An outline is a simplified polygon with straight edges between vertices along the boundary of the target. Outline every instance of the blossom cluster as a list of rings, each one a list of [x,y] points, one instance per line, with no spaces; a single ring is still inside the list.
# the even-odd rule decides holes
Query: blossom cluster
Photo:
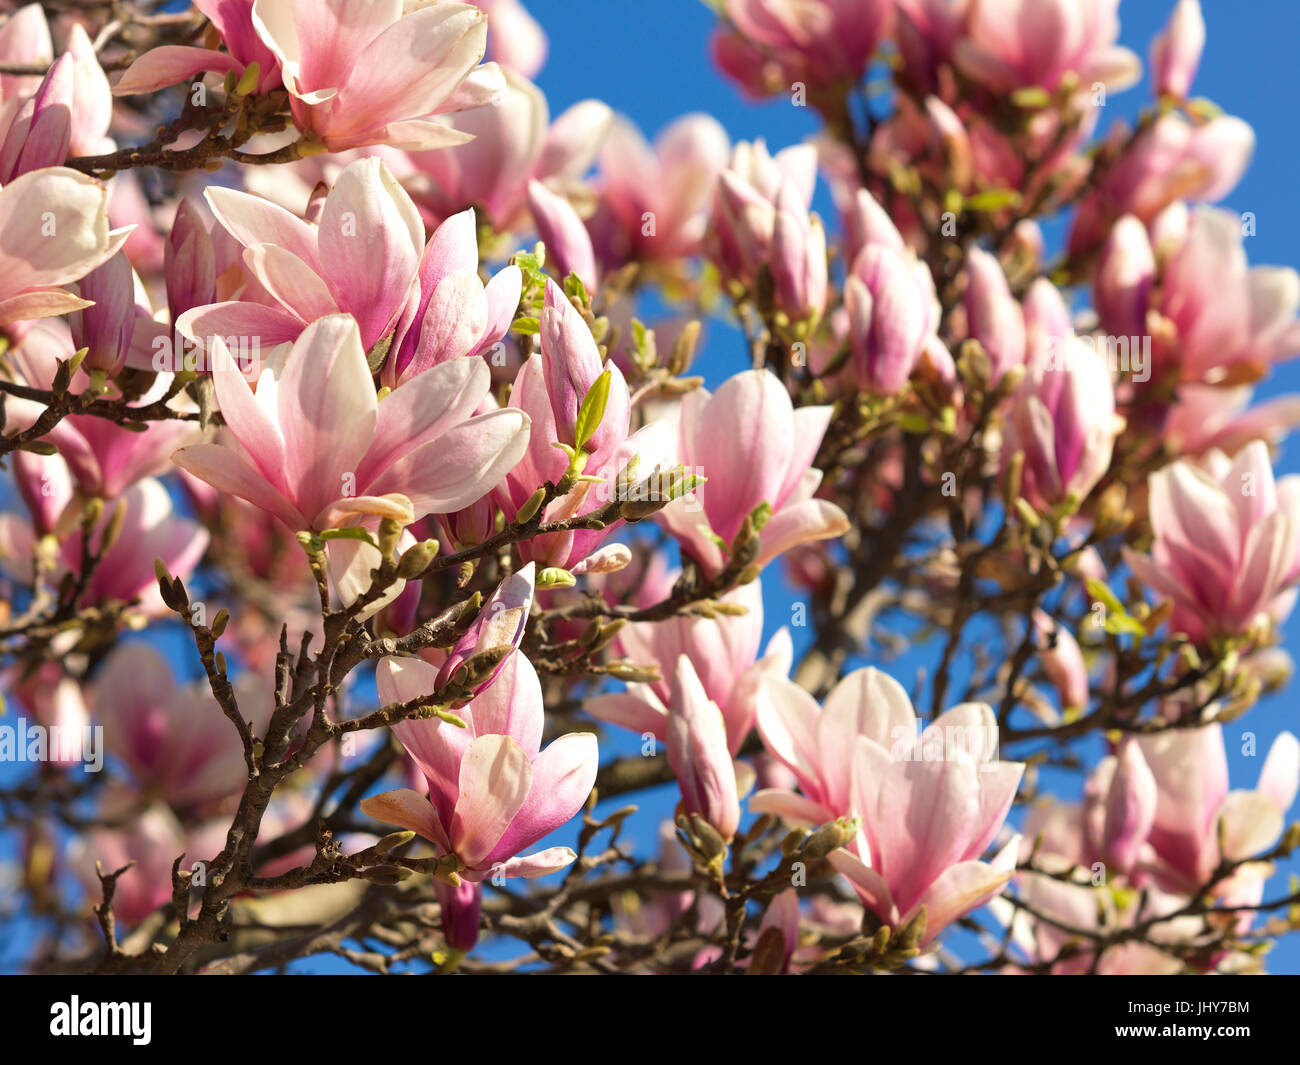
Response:
[[[711,56],[745,97],[811,110],[824,129],[801,144],[737,141],[708,113],[685,114],[651,140],[596,98],[553,116],[534,78],[548,57],[545,30],[516,0],[202,0],[166,16],[123,3],[8,6],[0,31],[0,445],[10,489],[0,521],[0,682],[10,702],[51,737],[40,772],[0,796],[27,815],[10,854],[35,916],[57,929],[34,962],[49,968],[255,971],[305,925],[322,930],[308,945],[375,969],[476,970],[481,939],[513,936],[555,971],[1150,973],[1256,970],[1268,939],[1300,927],[1300,899],[1268,895],[1269,878],[1300,844],[1286,820],[1300,781],[1300,741],[1278,731],[1251,791],[1230,789],[1228,750],[1256,751],[1245,717],[1291,670],[1281,642],[1300,579],[1300,480],[1274,474],[1275,449],[1300,419],[1297,398],[1251,403],[1255,386],[1300,350],[1300,273],[1247,260],[1253,219],[1225,207],[1254,150],[1251,126],[1191,94],[1207,32],[1197,0],[1178,0],[1145,66],[1153,96],[1134,124],[1101,129],[1107,98],[1139,83],[1143,61],[1119,42],[1118,0],[720,0]],[[946,945],[961,924],[988,955],[960,957]],[[350,950],[352,940],[391,946],[391,959]],[[101,729],[108,761],[81,757]]]

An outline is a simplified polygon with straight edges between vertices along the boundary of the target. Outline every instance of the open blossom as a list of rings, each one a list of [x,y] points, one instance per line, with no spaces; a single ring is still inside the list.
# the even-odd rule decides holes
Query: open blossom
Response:
[[[1068,933],[1050,923],[1054,920],[1070,928],[1128,927],[1140,920],[1175,913],[1209,882],[1223,859],[1244,863],[1212,888],[1211,899],[1224,907],[1258,904],[1268,866],[1250,860],[1276,843],[1300,781],[1300,743],[1288,731],[1279,734],[1270,748],[1254,790],[1229,790],[1228,767],[1221,725],[1213,723],[1203,727],[1173,730],[1127,739],[1089,774],[1083,803],[1042,802],[1026,818],[1022,860],[1034,855],[1034,865],[1044,872],[1026,872],[1017,879],[1017,893],[1045,922],[995,903],[995,911],[1012,927],[1014,942],[1027,957],[1040,962],[1062,959]],[[1059,972],[1146,973],[1182,971],[1187,962],[1159,947],[1213,940],[1201,918],[1191,916],[1152,926],[1151,943],[1122,941],[1107,948],[1099,960],[1084,951],[1053,966]],[[1092,887],[1076,878],[1052,876],[1080,866],[1106,869],[1106,882]],[[1206,956],[1220,972],[1236,963],[1220,952]],[[1250,926],[1252,915],[1245,911],[1235,918],[1243,931]],[[1112,886],[1141,888],[1120,893]]]
[[[713,53],[720,67],[752,96],[761,97],[805,85],[813,101],[833,90],[848,91],[862,79],[874,50],[891,26],[894,0],[727,0],[720,5],[728,27],[713,39]]]
[[[174,808],[215,802],[237,795],[248,773],[238,733],[214,699],[206,679],[186,685],[177,684],[166,660],[147,643],[122,644],[107,657],[96,676],[92,705],[96,720],[103,724],[106,749],[125,763],[140,788],[155,791]],[[241,714],[253,722],[256,735],[264,728],[273,708],[268,687],[255,673],[242,673],[235,685]]]
[[[1135,337],[1150,334],[1156,375],[1168,374],[1181,381],[1219,383],[1262,376],[1274,363],[1300,355],[1300,276],[1291,268],[1248,265],[1240,218],[1235,212],[1202,206],[1189,212],[1177,205],[1169,209],[1153,222],[1151,234],[1134,215],[1117,221],[1104,247],[1096,283],[1096,302],[1103,326],[1116,335]]]
[[[1300,742],[1289,732],[1280,732],[1269,750],[1254,791],[1229,790],[1228,767],[1221,725],[1214,723],[1202,728],[1170,730],[1138,738],[1137,745],[1154,781],[1149,839],[1159,864],[1151,871],[1171,888],[1192,891],[1208,881],[1222,859],[1242,862],[1270,848],[1282,834],[1285,815],[1293,804],[1300,781]]]
[[[25,173],[0,187],[0,327],[19,321],[62,315],[85,306],[86,302],[60,287],[81,278],[115,254],[126,238],[126,232],[110,231],[104,187],[87,176],[60,166]]]
[[[528,417],[513,409],[471,416],[489,387],[489,371],[483,360],[458,359],[432,368],[378,403],[356,322],[345,315],[331,315],[309,325],[278,365],[267,365],[253,390],[230,359],[220,359],[212,374],[219,407],[240,448],[201,443],[176,452],[175,463],[220,491],[233,493],[274,515],[293,531],[323,529],[391,517],[408,524],[423,515],[457,510],[488,492],[520,458],[528,441]]]
[[[1243,635],[1261,620],[1282,621],[1295,603],[1291,587],[1300,575],[1300,477],[1292,475],[1275,482],[1266,444],[1257,440],[1245,446],[1232,461],[1220,452],[1210,452],[1199,463],[1183,459],[1151,475],[1149,513],[1155,539],[1149,556],[1126,549],[1125,558],[1137,577],[1161,597],[1172,600],[1171,628],[1200,643],[1218,635]]]
[[[759,551],[754,563],[761,566],[796,544],[840,536],[849,526],[844,513],[833,503],[813,498],[821,480],[821,472],[811,465],[829,422],[830,407],[793,407],[785,386],[768,370],[753,370],[732,377],[714,394],[699,388],[681,400],[677,426],[677,459],[691,471],[702,471],[706,483],[697,487],[691,497],[674,500],[659,513],[658,520],[707,573],[717,573],[727,565],[726,551],[748,515],[765,502],[773,513],[761,530]]]
[[[465,139],[433,116],[484,103],[503,86],[500,71],[495,65],[477,66],[485,51],[488,22],[483,12],[471,5],[444,0],[434,3],[410,4],[394,0],[254,0],[252,22],[263,43],[277,56],[297,125],[336,152],[377,143],[418,151],[461,142]]]
[[[760,691],[758,727],[766,749],[794,772],[801,794],[772,790],[759,791],[750,798],[750,810],[772,813],[797,823],[820,824],[845,815],[862,818],[862,831],[850,850],[833,851],[829,861],[850,880],[865,905],[894,928],[909,921],[923,905],[927,908],[926,942],[961,915],[979,907],[1001,891],[1012,875],[1016,848],[1014,840],[991,864],[978,860],[1003,826],[1025,766],[996,759],[997,723],[989,706],[969,703],[950,708],[923,731],[906,693],[898,682],[871,667],[850,673],[835,687],[821,708],[804,689],[784,679],[766,679]]]
[[[720,615],[715,618],[677,616],[664,621],[630,623],[618,634],[619,653],[632,662],[657,665],[662,679],[651,684],[632,683],[625,693],[600,695],[586,701],[584,710],[598,719],[665,740],[674,690],[671,681],[679,657],[687,656],[708,699],[720,707],[726,726],[728,749],[735,756],[754,726],[759,683],[764,675],[786,676],[790,667],[793,653],[788,632],[783,628],[775,634],[759,658],[763,614],[760,582],[756,580],[725,595],[721,601],[746,608],[743,616]]]
[[[613,121],[613,112],[602,102],[588,99],[572,105],[551,123],[546,98],[536,86],[519,75],[506,70],[504,90],[489,102],[442,118],[452,128],[473,138],[466,143],[427,152],[412,152],[408,158],[417,170],[406,183],[417,204],[433,224],[473,206],[500,232],[516,230],[527,224],[527,188],[533,179],[562,191],[578,182],[594,160]]]
[[[428,796],[404,788],[363,799],[361,809],[370,816],[416,832],[434,844],[440,855],[455,854],[463,864],[460,877],[474,883],[490,876],[537,878],[565,867],[577,856],[564,845],[523,856],[519,854],[570,820],[581,808],[594,784],[598,755],[596,737],[589,733],[567,733],[542,750],[543,709],[541,688],[532,666],[522,654],[512,654],[494,682],[456,713],[467,725],[462,729],[436,718],[401,721],[393,730],[426,779]],[[437,689],[437,669],[421,660],[384,658],[377,668],[380,697],[387,705],[430,696]]]
[[[505,266],[485,286],[478,275],[479,258],[475,214],[472,208],[447,218],[435,231],[424,252],[415,285],[395,328],[389,356],[382,371],[382,383],[393,388],[432,366],[457,358],[471,356],[487,351],[507,334],[520,298],[522,276],[518,266]]]
[[[1211,940],[1200,917],[1173,917],[1189,901],[1186,896],[1168,892],[1151,883],[1141,892],[1117,892],[1108,885],[1094,887],[1071,879],[1071,871],[1086,859],[1062,856],[1058,839],[1069,834],[1080,836],[1078,810],[1057,811],[1051,810],[1058,821],[1067,816],[1076,823],[1064,828],[1049,826],[1032,811],[1026,823],[1020,858],[1027,861],[1032,853],[1037,871],[1023,871],[1016,876],[1016,894],[1041,920],[1003,898],[994,898],[989,908],[1008,929],[1015,953],[1032,963],[1046,966],[1051,974],[1144,975],[1175,975],[1186,971],[1186,963],[1174,951],[1161,949],[1162,943],[1172,946]],[[1074,930],[1079,929],[1110,936],[1144,922],[1152,922],[1148,942],[1136,939],[1108,944],[1099,957]],[[1036,841],[1045,828],[1054,831],[1040,847]],[[1013,964],[1008,972],[1025,971]]]
[[[626,118],[615,119],[598,156],[599,209],[590,222],[596,252],[605,268],[615,268],[629,261],[665,263],[695,252],[705,232],[708,208],[718,175],[728,163],[729,140],[723,127],[710,116],[692,113],[677,120],[661,132],[652,147]]]
[[[260,289],[257,299],[244,298],[191,309],[179,317],[177,328],[192,341],[204,342],[210,337],[257,337],[263,347],[297,339],[309,322],[336,312],[349,313],[359,324],[362,343],[367,351],[394,328],[415,287],[425,249],[424,226],[413,203],[380,158],[365,158],[354,162],[341,172],[321,207],[318,222],[308,222],[260,197],[219,187],[208,188],[206,198],[221,225],[244,247],[243,264]]]

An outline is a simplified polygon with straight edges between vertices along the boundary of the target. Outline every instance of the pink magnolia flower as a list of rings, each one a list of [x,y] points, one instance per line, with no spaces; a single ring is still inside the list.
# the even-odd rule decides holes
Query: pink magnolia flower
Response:
[[[1035,856],[1035,864],[1045,871],[1017,873],[1015,894],[1035,912],[1049,918],[1041,921],[1004,899],[993,899],[989,907],[1010,933],[1010,939],[1019,954],[1033,963],[1047,966],[1052,974],[1145,975],[1176,975],[1186,970],[1186,962],[1175,953],[1160,949],[1159,942],[1186,946],[1205,936],[1205,921],[1198,917],[1168,917],[1189,903],[1187,897],[1163,891],[1153,883],[1140,892],[1115,892],[1108,885],[1096,887],[1069,881],[1077,862],[1044,845]],[[1109,945],[1098,958],[1087,941],[1067,929],[1079,929],[1105,935],[1157,918],[1168,918],[1154,923],[1147,938],[1155,942],[1135,940]],[[1027,820],[1021,858],[1029,858],[1040,823]],[[1013,965],[1008,972],[1025,971]],[[1069,943],[1075,944],[1069,954],[1065,949]]]
[[[796,145],[770,156],[763,141],[736,144],[728,166],[719,176],[706,245],[724,280],[753,289],[760,269],[765,263],[771,270],[780,306],[796,319],[820,314],[826,299],[826,255],[825,236],[819,220],[809,214],[816,174],[816,150],[810,145]]]
[[[316,136],[333,152],[379,143],[416,151],[463,142],[465,138],[435,119],[434,115],[484,103],[503,87],[500,71],[494,64],[477,67],[485,52],[488,20],[476,6],[446,1],[430,4],[407,4],[400,0],[254,0],[252,22],[259,37],[280,61],[281,75],[299,128]]]
[[[68,159],[71,136],[75,78],[73,58],[65,54],[52,65],[34,94],[26,99],[13,117],[0,144],[0,183],[8,183],[18,176],[41,168],[60,166]]]
[[[560,845],[524,857],[518,854],[569,821],[585,803],[595,779],[599,754],[594,733],[568,733],[541,750],[543,711],[541,687],[531,664],[524,655],[512,654],[496,680],[457,712],[467,726],[462,729],[435,718],[402,721],[393,729],[426,778],[429,796],[404,788],[369,797],[360,806],[367,815],[415,831],[434,844],[440,854],[455,854],[463,864],[460,877],[476,884],[488,876],[533,878],[562,869],[577,857],[571,849]],[[429,696],[437,688],[437,669],[421,660],[384,658],[376,669],[380,695],[386,705]]]
[[[1147,129],[1138,135],[1123,157],[1104,172],[1095,189],[1082,198],[1066,244],[1069,255],[1079,254],[1100,244],[1107,235],[1112,220],[1130,212],[1144,223],[1151,223],[1160,212],[1180,198],[1211,203],[1226,197],[1241,179],[1254,150],[1255,139],[1252,127],[1237,117],[1220,115],[1195,125],[1179,113],[1173,112],[1161,116]]]
[[[135,642],[119,645],[105,660],[94,679],[93,712],[104,727],[105,747],[125,763],[139,788],[154,790],[175,809],[214,803],[238,793],[247,774],[241,743],[237,731],[213,699],[207,680],[178,686],[166,660],[150,645]],[[265,682],[252,673],[243,673],[235,683],[241,714],[253,723],[256,734],[268,723],[273,706]]]
[[[1173,207],[1154,223],[1164,268],[1156,275],[1156,250],[1144,226],[1132,215],[1118,220],[1105,246],[1098,271],[1096,304],[1104,327],[1118,335],[1134,337],[1150,334],[1157,375],[1169,373],[1186,382],[1223,383],[1225,379],[1261,376],[1274,363],[1300,354],[1300,275],[1289,267],[1249,267],[1244,249],[1241,219],[1233,212],[1202,206],[1186,214]]]
[[[35,2],[17,8],[0,27],[0,62],[6,64],[37,65],[48,64],[54,60],[54,46],[42,4]],[[19,74],[0,74],[0,104],[3,108],[0,118],[0,123],[6,124],[16,106],[40,86],[43,75]]]
[[[1117,12],[1120,0],[971,0],[964,35],[953,43],[954,58],[964,72],[992,91],[1007,91],[1035,85],[1054,92],[1070,74],[1084,87],[1099,81],[1114,91],[1133,85],[1140,76],[1140,62],[1132,52],[1115,44],[1119,31]]]
[[[475,5],[488,14],[489,29],[487,45],[488,56],[506,68],[529,78],[535,76],[545,62],[548,46],[546,35],[538,23],[518,0],[474,0]]]
[[[173,323],[191,309],[214,303],[217,299],[218,262],[213,236],[198,210],[187,197],[179,203],[165,241],[163,266],[168,306]]]
[[[840,536],[848,527],[848,519],[836,505],[813,497],[822,475],[811,465],[832,414],[828,406],[794,409],[787,391],[774,374],[765,370],[745,371],[729,379],[713,396],[702,388],[683,396],[677,417],[677,458],[690,470],[701,472],[707,481],[687,497],[670,502],[656,517],[706,572],[714,574],[726,567],[726,551],[747,515],[764,502],[772,508],[772,516],[762,530],[757,565],[761,566],[796,544]]]
[[[1200,643],[1221,635],[1243,635],[1261,620],[1282,621],[1295,603],[1289,588],[1300,574],[1300,476],[1290,476],[1275,482],[1266,444],[1254,440],[1230,460],[1220,452],[1210,452],[1199,466],[1186,459],[1174,463],[1150,476],[1149,508],[1154,540],[1150,556],[1125,549],[1125,558],[1136,576],[1159,596],[1173,601],[1170,628]]]
[[[434,889],[440,908],[440,917],[444,938],[448,946],[454,950],[465,952],[472,950],[478,941],[482,899],[482,884],[464,880],[454,887],[435,877]]]
[[[1089,681],[1087,667],[1077,640],[1065,627],[1054,623],[1044,611],[1036,608],[1031,619],[1035,629],[1035,642],[1039,648],[1038,657],[1045,674],[1056,690],[1063,709],[1081,709],[1087,705],[1089,698]]]
[[[797,684],[772,677],[764,681],[759,695],[758,728],[766,749],[794,772],[802,794],[765,790],[750,796],[750,810],[771,813],[797,823],[820,824],[844,815],[862,818],[862,831],[850,850],[833,851],[830,864],[847,876],[865,905],[893,928],[911,919],[923,904],[927,909],[926,942],[958,917],[984,904],[1003,889],[1013,873],[1017,840],[1002,850],[992,864],[978,860],[1003,826],[1024,770],[1023,764],[996,761],[996,719],[988,705],[969,703],[950,708],[923,731],[904,689],[895,680],[870,667],[850,673],[833,689],[822,708]]]
[[[851,90],[862,79],[875,48],[892,26],[893,0],[724,0],[720,8],[727,28],[713,38],[713,54],[721,69],[754,98],[793,90],[804,85],[814,101],[828,92]]]
[[[204,194],[219,222],[244,248],[244,266],[262,289],[258,300],[220,302],[186,311],[176,326],[189,339],[200,343],[210,337],[256,337],[263,347],[296,340],[308,323],[337,311],[353,315],[360,328],[362,344],[367,351],[392,330],[407,307],[419,273],[425,249],[424,228],[417,209],[381,159],[371,157],[354,161],[343,170],[321,207],[318,223],[304,220],[260,197],[219,187],[209,187]]]
[[[545,245],[548,263],[553,262],[557,273],[566,278],[571,273],[577,275],[588,291],[594,293],[598,286],[598,274],[594,251],[589,233],[582,219],[567,199],[553,192],[537,181],[530,181],[528,192],[529,205],[539,236]]]
[[[6,698],[15,698],[20,711],[48,729],[46,755],[51,763],[67,768],[81,766],[84,772],[95,772],[103,767],[103,750],[92,731],[93,727],[80,684],[65,674],[57,663],[48,661],[28,674],[21,666],[7,670],[0,680]]]
[[[1164,29],[1151,43],[1150,62],[1153,84],[1157,95],[1184,98],[1188,95],[1198,67],[1205,42],[1206,31],[1199,0],[1178,0]]]
[[[292,530],[318,530],[390,516],[409,524],[422,515],[456,510],[485,494],[517,463],[528,443],[528,418],[512,409],[471,417],[489,386],[489,371],[481,360],[458,359],[430,369],[378,403],[356,322],[345,315],[331,315],[309,325],[284,357],[283,365],[264,368],[254,392],[229,359],[221,359],[213,374],[218,405],[241,450],[218,444],[201,444],[181,449],[173,456],[176,464],[220,491],[233,493],[274,515]]]
[[[1253,440],[1264,440],[1271,448],[1279,445],[1284,437],[1300,425],[1300,396],[1286,395],[1251,406],[1252,389],[1248,386],[1230,388],[1185,383],[1179,390],[1177,400],[1169,412],[1164,425],[1165,440],[1177,454],[1197,457],[1214,448],[1232,456]]]
[[[684,813],[696,815],[713,827],[724,840],[731,841],[739,824],[740,814],[737,779],[728,745],[726,726],[721,709],[708,696],[688,657],[682,654],[675,663],[671,677],[672,690],[666,724],[666,741],[668,761],[678,781]]]
[[[1300,742],[1289,732],[1280,732],[1271,747],[1254,791],[1229,790],[1227,761],[1221,725],[1216,723],[1198,729],[1173,729],[1138,738],[1137,745],[1155,780],[1155,811],[1149,839],[1174,889],[1194,891],[1208,880],[1223,858],[1240,862],[1270,848],[1282,834],[1285,815],[1294,801],[1300,779]],[[1219,845],[1220,821],[1223,834],[1223,854]]]
[[[598,256],[605,268],[615,268],[629,261],[668,262],[696,252],[705,231],[707,212],[717,177],[727,164],[730,140],[718,121],[706,115],[696,114],[681,117],[659,134],[652,149],[628,120],[615,119],[598,158],[600,205],[590,224]]]
[[[1156,818],[1158,799],[1158,785],[1136,741],[1128,739],[1121,743],[1116,754],[1103,759],[1091,776],[1085,790],[1087,816],[1085,826],[1092,852],[1104,859],[1119,874],[1130,875],[1145,853],[1145,847]]]
[[[929,269],[900,244],[869,241],[856,256],[845,282],[845,304],[852,357],[849,366],[852,381],[865,391],[879,395],[895,395],[900,392],[924,357],[940,367],[952,361],[936,333],[940,310]]]
[[[84,27],[76,22],[69,25],[66,42],[66,55],[72,58],[73,82],[71,110],[69,154],[73,156],[97,154],[113,150],[113,142],[108,136],[113,114],[113,99],[106,74],[100,64],[92,42]]]
[[[664,890],[652,893],[644,900],[627,900],[617,897],[611,898],[615,927],[625,935],[647,940],[668,933],[694,906],[697,916],[695,929],[706,934],[720,926],[725,918],[725,907],[718,896],[705,892]],[[657,835],[658,849],[656,865],[661,874],[686,876],[692,872],[692,859],[682,845],[675,825],[670,819],[659,823]]]
[[[595,100],[584,100],[572,106],[550,123],[545,95],[524,78],[507,70],[505,90],[489,103],[443,118],[450,127],[474,139],[447,149],[409,154],[418,172],[405,182],[415,200],[434,225],[469,207],[479,208],[499,233],[527,226],[526,196],[529,180],[536,180],[560,191],[577,184],[598,153],[614,117],[607,105]]]
[[[774,634],[761,658],[759,654],[763,615],[760,581],[755,581],[729,592],[721,600],[746,607],[742,616],[720,615],[716,618],[677,616],[661,622],[628,624],[619,634],[618,643],[621,656],[639,664],[658,665],[662,679],[652,684],[630,683],[625,693],[601,695],[587,700],[583,707],[592,717],[642,733],[648,732],[664,742],[674,690],[671,681],[679,657],[688,657],[708,699],[721,709],[726,726],[728,750],[735,756],[755,724],[758,686],[765,675],[786,676],[794,655],[788,632],[783,627]]]
[[[800,916],[798,892],[792,887],[777,894],[769,904],[760,923],[758,937],[759,941],[769,929],[776,929],[781,933],[782,951],[782,962],[778,970],[778,974],[784,974],[789,970],[795,951],[799,944],[799,924]]]
[[[425,250],[414,287],[396,326],[389,355],[382,372],[382,383],[394,388],[432,366],[454,359],[480,354],[492,348],[507,334],[519,302],[523,278],[518,266],[506,266],[484,286],[478,275],[479,258],[475,214],[471,208],[447,219],[436,229]]]
[[[937,73],[941,64],[950,63],[956,41],[965,33],[967,17],[973,0],[897,0],[895,35],[907,75],[929,91],[937,89]]]
[[[1004,270],[996,257],[980,248],[971,248],[968,259],[969,281],[965,296],[965,306],[970,336],[979,341],[991,359],[992,379],[996,383],[1007,371],[1024,363],[1026,345],[1026,333],[1023,310],[1013,297]]]
[[[136,315],[136,277],[124,252],[120,252],[83,278],[79,286],[79,293],[83,299],[92,300],[93,306],[70,313],[68,321],[75,347],[88,349],[83,365],[90,370],[99,370],[113,377],[124,367],[130,349]]]
[[[1116,413],[1114,384],[1104,356],[1094,345],[1076,337],[1067,324],[1063,332],[1038,338],[1043,342],[1033,344],[1026,374],[1013,397],[1005,429],[1002,454],[1005,464],[1018,452],[1024,455],[1020,494],[1035,507],[1045,509],[1073,499],[1081,504],[1109,468],[1115,440],[1124,427],[1124,420]],[[1058,291],[1045,279],[1038,280],[1026,300],[1027,309],[1039,300],[1051,302],[1062,316],[1066,312]]]
[[[666,449],[666,434],[659,425],[650,425],[629,436],[630,396],[621,372],[613,362],[603,362],[590,330],[582,316],[555,282],[548,279],[540,327],[540,351],[533,354],[518,372],[510,397],[510,408],[525,412],[534,427],[526,453],[498,490],[497,499],[510,519],[545,482],[558,483],[568,469],[570,458],[552,443],[558,442],[574,448],[577,415],[584,397],[604,372],[610,375],[608,398],[601,423],[582,448],[587,457],[582,476],[601,480],[579,482],[568,493],[547,505],[543,520],[554,521],[588,513],[612,499],[622,487],[618,476],[638,454],[654,455]],[[585,560],[619,524],[613,523],[600,530],[582,530],[537,536],[519,546],[524,557],[552,566],[571,567]]]
[[[477,654],[507,646],[517,649],[522,639],[532,605],[535,588],[535,564],[529,563],[516,573],[505,579],[484,606],[477,617],[447,653],[437,673],[436,683],[440,687],[448,682],[463,662]],[[477,694],[493,683],[510,659],[503,659],[491,673],[480,681],[473,690]]]
[[[164,485],[149,477],[130,486],[117,503],[124,508],[120,532],[110,546],[104,548],[104,536],[112,519],[114,506],[105,506],[105,515],[91,533],[90,551],[102,555],[79,600],[86,605],[139,600],[138,611],[147,616],[166,616],[169,612],[159,594],[154,561],[160,558],[174,576],[188,577],[206,550],[210,535],[200,524],[174,514],[171,500]],[[28,585],[33,580],[32,557],[38,546],[31,526],[13,513],[0,514],[0,549],[6,571]],[[81,573],[82,533],[77,529],[59,538],[53,575],[56,579],[66,573]]]
[[[104,187],[85,175],[66,168],[54,167],[25,173],[0,188],[0,327],[19,321],[57,316],[87,306],[87,302],[60,287],[79,279],[115,254],[127,237],[126,231],[110,232]]]
[[[194,0],[194,6],[207,17],[227,48],[227,52],[198,47],[169,45],[151,49],[135,60],[113,87],[113,93],[118,96],[151,93],[168,86],[193,79],[197,75],[212,72],[223,74],[231,72],[240,78],[252,62],[258,65],[256,92],[265,93],[281,86],[280,60],[254,26],[254,0]]]

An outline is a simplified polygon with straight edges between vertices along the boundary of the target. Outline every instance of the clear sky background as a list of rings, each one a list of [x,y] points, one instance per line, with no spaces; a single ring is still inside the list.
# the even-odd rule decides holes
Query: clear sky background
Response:
[[[762,137],[774,151],[819,131],[816,114],[780,98],[759,105],[750,102],[712,66],[706,46],[716,19],[699,0],[671,0],[650,4],[601,0],[532,0],[527,4],[550,36],[550,56],[537,81],[546,93],[553,116],[580,99],[595,95],[632,119],[649,138],[682,113],[704,111],[719,119],[734,140]],[[1257,232],[1245,242],[1250,263],[1300,266],[1300,222],[1295,199],[1300,170],[1300,122],[1295,93],[1295,43],[1300,37],[1300,4],[1290,0],[1201,0],[1209,39],[1193,91],[1250,122],[1258,135],[1255,156],[1246,176],[1223,205],[1255,215]],[[1252,788],[1273,738],[1283,729],[1300,732],[1294,687],[1257,705],[1244,719],[1225,728],[1233,788]],[[717,322],[709,324],[705,350],[695,367],[712,387],[748,366],[748,353],[740,333]],[[1146,60],[1149,41],[1165,22],[1173,0],[1124,0],[1120,6],[1121,42]],[[1110,95],[1098,132],[1119,119],[1132,119],[1152,98],[1146,78],[1131,90]],[[790,617],[791,591],[777,586],[775,565],[765,573],[766,638]],[[676,790],[669,787],[643,806],[633,828],[638,839],[650,842],[654,814],[669,815]],[[1300,362],[1281,366],[1257,391],[1256,400],[1300,389]],[[1300,973],[1300,935],[1280,942],[1268,958],[1271,972]],[[917,666],[934,662],[930,653],[907,656],[885,666],[910,689]],[[1300,474],[1300,443],[1284,446],[1277,465],[1279,474]],[[1300,661],[1300,616],[1288,625],[1287,649]],[[1257,733],[1257,756],[1240,756],[1242,732]],[[1265,893],[1268,899],[1286,891],[1286,871],[1279,870]],[[819,186],[816,206],[833,227],[824,186]],[[794,630],[798,648],[807,643],[807,630]],[[606,754],[614,743],[601,742]]]

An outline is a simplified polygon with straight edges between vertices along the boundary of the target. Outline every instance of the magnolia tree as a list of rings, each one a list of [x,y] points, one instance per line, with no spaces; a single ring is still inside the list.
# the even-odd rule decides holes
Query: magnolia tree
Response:
[[[1148,56],[1155,96],[1132,126],[1104,121],[1106,98],[1139,80],[1141,61],[1118,44],[1117,0],[720,0],[711,57],[744,94],[808,108],[824,128],[803,145],[736,142],[707,114],[682,116],[652,142],[595,98],[553,116],[531,78],[545,60],[546,36],[515,0],[194,0],[52,0],[9,9],[0,32],[0,386],[8,510],[0,519],[3,809],[9,953],[31,971],[271,972],[322,955],[371,971],[1202,973],[1258,970],[1272,940],[1300,925],[1300,895],[1273,871],[1300,843],[1285,821],[1300,775],[1300,743],[1289,733],[1258,737],[1247,713],[1290,672],[1279,638],[1300,578],[1300,480],[1274,477],[1271,450],[1300,418],[1300,400],[1251,404],[1252,385],[1300,349],[1300,276],[1247,262],[1250,219],[1210,205],[1231,192],[1252,154],[1252,128],[1191,93],[1206,30],[1196,0],[1179,0]],[[691,364],[709,319],[740,326],[749,368],[706,386]],[[1259,745],[1255,780],[1229,780],[1227,750]],[[795,589],[788,620],[771,617],[781,585]],[[1045,246],[1041,219],[1061,220],[1061,247]],[[810,213],[819,180],[836,218]]]

